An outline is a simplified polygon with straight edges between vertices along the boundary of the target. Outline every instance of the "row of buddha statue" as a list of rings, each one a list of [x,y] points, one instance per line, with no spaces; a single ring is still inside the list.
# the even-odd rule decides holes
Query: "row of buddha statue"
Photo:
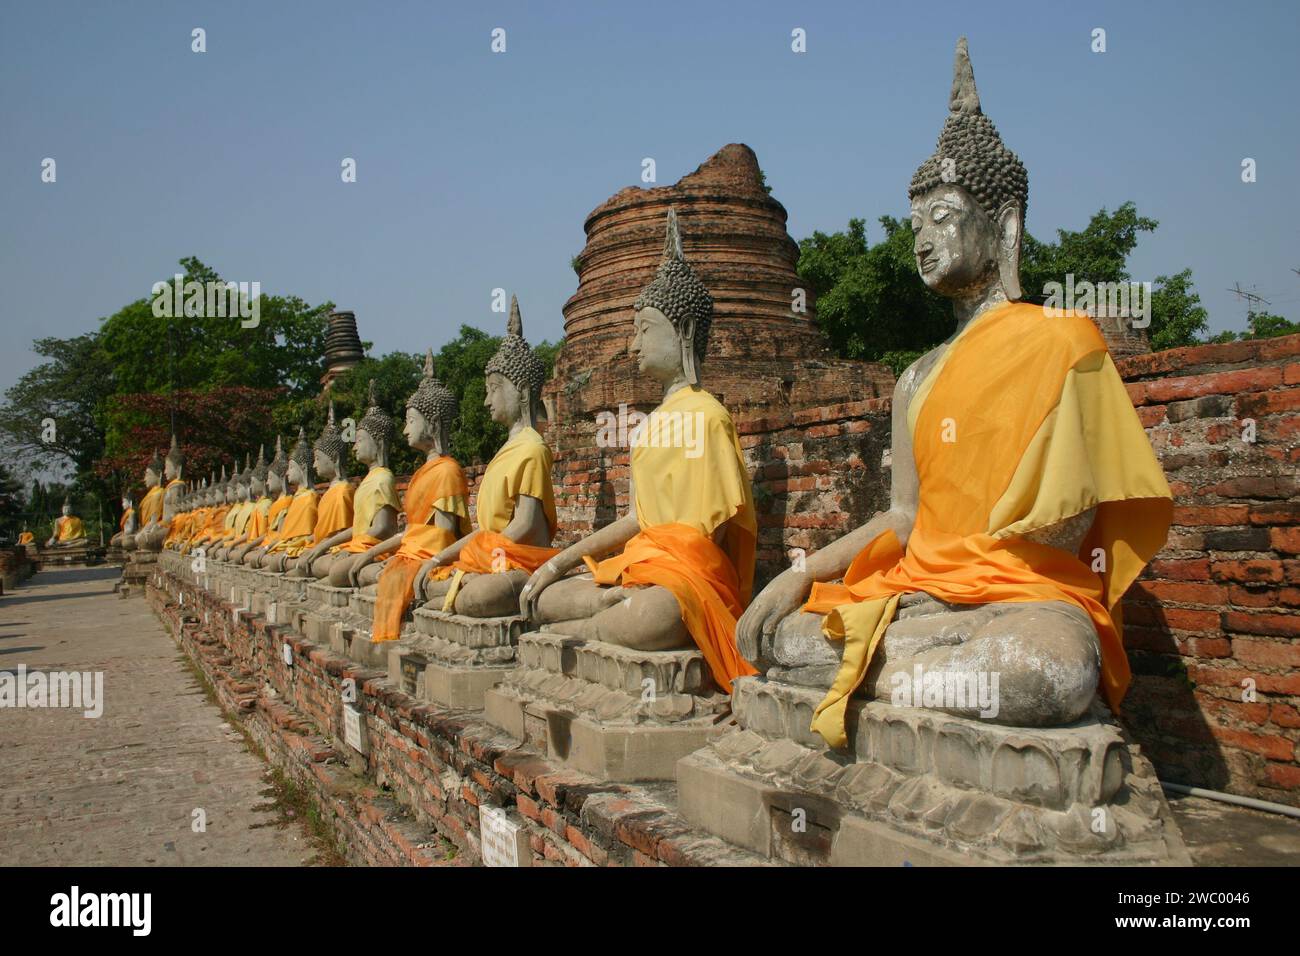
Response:
[[[758,522],[748,468],[731,415],[701,384],[713,312],[712,298],[686,257],[678,217],[668,210],[662,263],[629,309],[630,352],[640,372],[663,386],[659,415],[686,414],[702,425],[701,453],[632,437],[627,514],[565,548],[557,550],[551,452],[537,429],[545,367],[525,342],[517,299],[511,306],[507,335],[485,368],[486,406],[510,434],[482,475],[472,522],[465,474],[448,452],[457,400],[437,379],[430,352],[419,387],[407,400],[403,438],[426,455],[400,501],[388,461],[396,425],[374,400],[357,426],[353,454],[368,470],[355,491],[345,477],[346,448],[333,412],[312,446],[300,430],[296,446],[188,493],[175,495],[182,463],[174,441],[167,460],[150,464],[135,540],[278,572],[376,591],[372,641],[396,640],[408,609],[420,604],[477,618],[519,614],[533,627],[650,652],[698,647],[718,688],[726,692],[737,677],[759,673],[826,692],[812,725],[832,747],[845,745],[845,710],[854,693],[887,698],[896,672],[997,672],[1003,701],[994,721],[1015,726],[1059,726],[1080,718],[1098,692],[1116,710],[1129,681],[1117,605],[1125,590],[1163,543],[1171,514],[1170,491],[1097,327],[1083,314],[1048,319],[1040,306],[1021,301],[1019,262],[1028,192],[1026,171],[981,110],[964,38],[958,44],[950,109],[934,154],[916,171],[909,190],[916,265],[926,287],[952,301],[956,331],[899,376],[893,396],[891,504],[752,595]],[[947,712],[978,717],[973,701]]]

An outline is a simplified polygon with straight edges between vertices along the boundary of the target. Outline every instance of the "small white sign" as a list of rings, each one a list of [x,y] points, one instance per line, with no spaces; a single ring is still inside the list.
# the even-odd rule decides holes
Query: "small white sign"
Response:
[[[277,619],[278,603],[273,601],[268,604],[266,615],[267,622],[270,624],[274,624],[278,623]]]
[[[284,662],[287,666],[293,667],[293,652],[291,647],[287,641],[282,644],[282,654]]]
[[[483,865],[491,867],[510,867],[531,866],[531,853],[529,849],[527,833],[522,821],[513,820],[504,808],[484,805],[480,809],[481,854]]]
[[[362,717],[360,712],[354,705],[343,704],[343,718],[345,741],[348,745],[359,752],[363,752],[362,729]]]

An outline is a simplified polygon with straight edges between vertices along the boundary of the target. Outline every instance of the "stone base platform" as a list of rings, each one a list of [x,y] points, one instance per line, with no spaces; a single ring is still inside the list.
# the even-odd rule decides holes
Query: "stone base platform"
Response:
[[[135,589],[143,589],[152,574],[159,568],[160,554],[156,552],[147,552],[136,550],[129,553],[127,561],[123,568],[123,573],[119,588],[119,592],[124,590],[129,593]]]
[[[701,746],[729,711],[729,698],[713,689],[705,659],[697,650],[642,652],[600,642],[589,642],[551,632],[534,632],[521,635],[517,649],[519,665],[506,673],[500,684],[483,694],[487,721],[569,767],[605,781],[672,780],[677,760]]]
[[[1063,728],[1014,728],[876,701],[853,700],[848,713],[849,748],[833,752],[809,727],[822,691],[751,677],[738,680],[733,701],[738,722],[677,764],[680,810],[687,821],[766,858],[804,865],[1002,865],[1011,864],[1190,865],[1190,859],[1151,766],[1099,703],[1087,718]]]
[[[485,692],[503,680],[516,666],[516,645],[525,624],[519,616],[477,618],[420,607],[413,614],[414,625],[404,629],[402,640],[391,642],[387,667],[390,681],[415,697],[455,710],[483,710]]]
[[[54,547],[41,549],[34,555],[41,565],[47,567],[60,567],[84,565],[97,565],[105,562],[105,549],[87,544],[83,545],[60,548]]]

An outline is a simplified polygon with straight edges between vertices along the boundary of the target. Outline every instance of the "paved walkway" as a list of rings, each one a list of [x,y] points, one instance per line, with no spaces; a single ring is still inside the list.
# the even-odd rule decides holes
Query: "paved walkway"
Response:
[[[121,573],[116,567],[45,570],[0,598],[0,674],[27,671],[87,671],[103,673],[103,716],[86,719],[81,708],[0,708],[0,859],[7,865],[301,865],[314,855],[300,824],[278,825],[266,765],[243,745],[243,738],[205,697],[176,646],[140,595],[120,599],[112,590]],[[206,832],[193,832],[194,810],[204,811]]]

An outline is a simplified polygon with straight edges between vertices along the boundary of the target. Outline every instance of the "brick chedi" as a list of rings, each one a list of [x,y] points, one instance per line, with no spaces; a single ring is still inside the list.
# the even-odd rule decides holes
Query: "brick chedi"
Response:
[[[350,311],[336,311],[329,314],[325,340],[325,358],[326,371],[321,380],[323,387],[327,390],[334,379],[344,372],[356,366],[365,357],[359,336],[355,314]]]
[[[758,435],[823,421],[822,408],[852,409],[890,397],[895,380],[886,365],[835,358],[815,321],[815,303],[809,290],[804,313],[793,311],[797,290],[805,288],[796,271],[799,249],[786,230],[786,209],[767,192],[755,153],[743,144],[730,144],[673,186],[623,189],[592,211],[584,223],[588,243],[576,259],[579,287],[564,306],[565,340],[544,393],[549,417],[548,440],[555,450],[560,539],[565,543],[608,523],[627,508],[627,448],[598,448],[596,426],[600,413],[618,414],[621,406],[647,412],[659,402],[661,387],[639,374],[630,352],[633,300],[654,274],[662,254],[667,210],[674,207],[679,218],[686,254],[714,300],[713,322],[701,383],[725,405],[737,421],[751,466],[760,513],[760,577],[778,568],[786,546],[817,543],[782,541],[791,508],[819,511],[827,502],[788,495],[802,481],[799,462],[767,460],[770,443]],[[879,481],[879,449],[870,445],[875,436],[854,434],[834,455],[808,451],[827,470],[834,457],[874,462],[836,488],[817,489],[810,472],[808,492],[854,496],[854,481]],[[828,518],[827,531],[842,524]]]
[[[815,322],[811,293],[804,313],[793,312],[794,290],[804,288],[796,272],[799,249],[786,230],[786,209],[766,192],[755,153],[744,144],[730,144],[672,187],[624,188],[589,214],[584,224],[588,242],[578,257],[579,288],[564,306],[565,338],[551,389],[560,419],[626,404],[650,407],[657,403],[660,388],[639,376],[630,354],[632,303],[638,291],[653,277],[661,257],[667,209],[677,209],[688,257],[714,299],[714,320],[701,383],[732,411],[823,402],[830,394],[845,402],[889,395],[893,385],[891,372],[882,365],[835,359]]]

